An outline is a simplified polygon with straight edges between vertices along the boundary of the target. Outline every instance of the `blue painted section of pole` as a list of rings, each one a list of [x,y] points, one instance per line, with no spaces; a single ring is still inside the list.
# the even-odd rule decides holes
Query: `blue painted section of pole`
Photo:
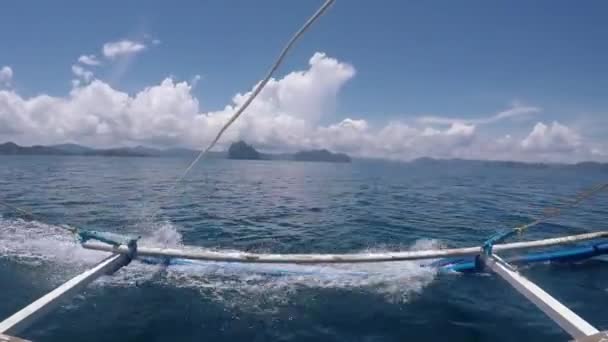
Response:
[[[524,255],[507,258],[504,259],[513,265],[520,265],[533,263],[554,262],[575,262],[591,258],[602,255],[608,254],[608,242],[603,242],[599,243],[582,245],[550,251],[532,253]],[[468,273],[472,273],[479,272],[479,267],[475,261],[475,257],[467,257],[469,258],[442,259],[432,264],[442,270]]]

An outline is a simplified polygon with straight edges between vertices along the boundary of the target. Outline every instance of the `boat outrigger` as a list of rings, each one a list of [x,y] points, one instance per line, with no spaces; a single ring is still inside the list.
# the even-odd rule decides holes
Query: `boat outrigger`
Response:
[[[608,341],[608,331],[601,332],[517,271],[514,265],[525,263],[580,261],[608,253],[608,230],[541,240],[509,243],[499,243],[510,237],[559,214],[560,208],[524,226],[498,233],[484,242],[482,246],[429,250],[378,253],[336,254],[258,254],[242,252],[224,252],[199,249],[194,247],[174,248],[162,248],[139,246],[138,239],[104,232],[97,232],[66,228],[79,237],[83,247],[87,249],[110,252],[109,256],[90,269],[76,276],[4,320],[0,322],[0,341],[24,341],[13,336],[19,335],[32,324],[91,282],[103,275],[109,275],[126,266],[134,259],[150,262],[164,263],[168,265],[199,262],[218,262],[236,265],[247,263],[298,264],[374,263],[429,259],[439,259],[429,265],[447,271],[468,272],[490,272],[499,276],[547,315],[577,341]],[[230,118],[207,147],[196,157],[177,181],[183,180],[194,165],[212,149],[226,130],[243,112],[264,87],[297,39],[327,10],[334,0],[326,0],[316,13],[300,28],[287,44],[267,74]],[[503,259],[495,252],[517,251],[546,248],[575,244],[565,249],[536,252],[521,256]],[[569,206],[573,206],[595,193],[608,188],[607,182],[577,197]],[[34,218],[31,213],[0,201],[4,205],[26,216]],[[176,189],[175,185],[168,190]]]
[[[127,265],[134,259],[140,259],[145,262],[155,261],[171,265],[201,262],[218,262],[239,265],[247,263],[298,264],[356,263],[389,262],[442,258],[424,267],[436,267],[441,270],[467,273],[474,272],[491,272],[498,275],[546,314],[577,341],[607,341],[608,331],[601,332],[517,271],[514,265],[538,262],[564,262],[581,261],[608,253],[608,231],[604,231],[539,240],[499,244],[497,243],[512,235],[514,231],[509,231],[493,236],[480,247],[453,248],[397,252],[346,254],[258,254],[242,252],[224,252],[207,250],[193,247],[175,248],[163,248],[138,246],[137,239],[109,233],[73,230],[79,235],[83,248],[113,253],[94,267],[78,275],[6,319],[0,323],[0,341],[20,341],[10,336],[19,335],[30,325],[88,284],[103,275],[108,275]],[[567,248],[532,253],[504,260],[494,253],[554,247],[564,245],[574,245]]]

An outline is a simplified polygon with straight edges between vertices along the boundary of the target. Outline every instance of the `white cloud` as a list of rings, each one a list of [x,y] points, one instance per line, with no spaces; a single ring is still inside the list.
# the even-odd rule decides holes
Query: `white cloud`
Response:
[[[271,79],[263,90],[249,108],[247,112],[263,112],[259,115],[268,115],[266,113],[280,113],[289,115],[299,119],[305,119],[312,124],[316,123],[323,114],[328,114],[333,108],[338,92],[347,81],[354,77],[355,73],[354,67],[350,65],[329,57],[322,53],[315,53],[309,60],[310,68],[305,71],[295,71],[288,74],[281,80]],[[249,96],[249,92],[245,94],[238,94],[232,99],[236,105],[240,105]]]
[[[485,122],[514,117],[535,111],[534,107],[515,106],[476,122],[455,122],[436,124],[396,120],[375,126],[363,119],[350,117],[333,124],[320,124],[320,118],[332,114],[341,89],[357,73],[353,66],[320,53],[312,55],[307,69],[289,73],[282,78],[272,79],[252,104],[227,132],[220,143],[220,150],[236,139],[244,139],[260,149],[270,151],[289,151],[314,148],[325,148],[358,156],[398,159],[409,159],[425,156],[451,158],[499,159],[570,161],[608,158],[605,148],[599,145],[590,145],[581,135],[565,125],[555,122],[550,125],[538,122],[527,136],[515,134],[496,137],[483,130]],[[207,144],[250,93],[236,94],[231,103],[221,110],[202,112],[197,99],[191,92],[197,77],[190,82],[180,82],[170,78],[132,94],[115,89],[77,64],[72,70],[78,77],[77,84],[66,97],[55,97],[44,95],[25,98],[13,91],[0,91],[0,141],[11,140],[24,144],[47,144],[71,141],[96,146],[118,146],[141,144],[155,146],[185,146],[199,148]]]
[[[101,64],[101,63],[94,54],[89,54],[91,55],[82,55],[78,58],[78,62],[90,66],[97,66]]]
[[[502,111],[491,116],[478,118],[456,118],[432,116],[426,116],[420,117],[417,121],[422,124],[431,124],[450,125],[454,123],[462,123],[479,125],[480,124],[488,124],[497,122],[502,120],[528,116],[542,112],[540,108],[531,106],[524,106],[515,102],[509,109]]]
[[[92,80],[94,75],[91,71],[87,70],[82,67],[78,65],[72,65],[71,69],[72,69],[73,74],[83,81],[87,83],[91,81]],[[79,85],[80,83],[76,84]],[[74,81],[73,84],[74,86]]]
[[[110,59],[114,59],[123,56],[131,55],[143,51],[147,46],[143,43],[129,40],[125,39],[120,41],[110,42],[104,44],[102,50],[104,56]]]
[[[581,139],[578,134],[568,127],[559,123],[554,121],[550,127],[541,122],[537,123],[534,127],[532,131],[521,143],[522,148],[527,151],[538,152],[561,153],[574,151],[581,146]]]
[[[346,119],[337,125],[332,125],[327,128],[319,128],[323,133],[316,147],[328,146],[337,150],[349,152],[358,155],[369,157],[382,157],[394,159],[411,159],[424,156],[430,156],[446,158],[459,157],[472,145],[476,137],[476,126],[456,123],[445,129],[437,129],[429,127],[415,127],[399,121],[394,121],[376,130],[370,128],[369,124],[363,120]],[[356,125],[351,124],[356,121]]]
[[[12,81],[13,75],[13,71],[11,67],[7,66],[3,66],[0,70],[0,86],[10,86]]]
[[[193,88],[195,88],[198,83],[201,79],[201,75],[197,74],[191,79],[190,83]]]

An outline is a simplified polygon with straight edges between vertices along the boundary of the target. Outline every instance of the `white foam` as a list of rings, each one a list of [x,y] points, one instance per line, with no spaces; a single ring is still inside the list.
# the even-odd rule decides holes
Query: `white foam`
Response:
[[[64,228],[35,221],[27,221],[20,219],[10,219],[0,218],[0,258],[36,268],[40,275],[40,282],[49,282],[52,286],[63,282],[95,264],[106,257],[108,253],[83,249],[77,242],[73,235]]]
[[[72,234],[64,228],[35,221],[27,221],[20,219],[8,219],[0,218],[0,258],[18,259],[42,262],[46,261],[48,262],[86,266],[94,264],[109,254],[84,249],[77,242]]]
[[[260,303],[281,303],[287,301],[294,292],[307,288],[361,290],[382,296],[392,302],[405,302],[414,294],[420,291],[434,279],[437,270],[431,267],[421,267],[421,262],[405,261],[395,262],[360,264],[302,265],[278,264],[236,264],[200,262],[189,265],[174,265],[167,267],[134,262],[111,277],[105,277],[96,282],[96,286],[131,286],[147,282],[157,282],[164,286],[191,288],[198,289],[202,295],[232,305],[259,307]],[[96,263],[108,254],[100,252],[83,249],[69,232],[60,227],[37,222],[17,219],[0,219],[0,257],[22,262],[37,263],[43,267],[63,270],[58,276],[63,281],[77,272]],[[165,222],[159,224],[142,237],[139,244],[149,246],[182,247],[182,237],[175,225]],[[407,249],[436,248],[438,241],[421,239]],[[387,248],[365,250],[361,252],[387,251]]]
[[[179,232],[174,225],[169,222],[165,222],[152,227],[153,228],[152,232],[147,235],[142,236],[139,242],[141,245],[159,247],[176,247],[183,246],[182,240],[182,236]]]
[[[413,294],[418,293],[435,278],[437,271],[434,267],[420,267],[432,263],[432,259],[421,262],[414,261],[354,264],[297,265],[291,264],[249,264],[206,262],[195,262],[185,265],[173,265],[167,268],[163,283],[173,286],[199,289],[202,295],[212,297],[225,303],[241,306],[247,303],[259,308],[259,304],[272,302],[279,303],[286,301],[293,292],[305,288],[309,288],[362,290],[381,295],[390,302],[407,302]],[[416,250],[441,247],[437,240],[420,239],[407,249]],[[363,253],[388,251],[386,247],[360,251]],[[168,229],[169,225],[162,228]]]

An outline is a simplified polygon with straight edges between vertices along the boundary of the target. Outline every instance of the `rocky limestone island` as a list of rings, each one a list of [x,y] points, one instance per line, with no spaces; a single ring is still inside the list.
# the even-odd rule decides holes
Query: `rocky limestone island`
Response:
[[[228,153],[228,159],[251,160],[258,160],[262,159],[260,154],[253,146],[249,145],[243,141],[237,141],[239,142],[232,143],[229,148]]]

